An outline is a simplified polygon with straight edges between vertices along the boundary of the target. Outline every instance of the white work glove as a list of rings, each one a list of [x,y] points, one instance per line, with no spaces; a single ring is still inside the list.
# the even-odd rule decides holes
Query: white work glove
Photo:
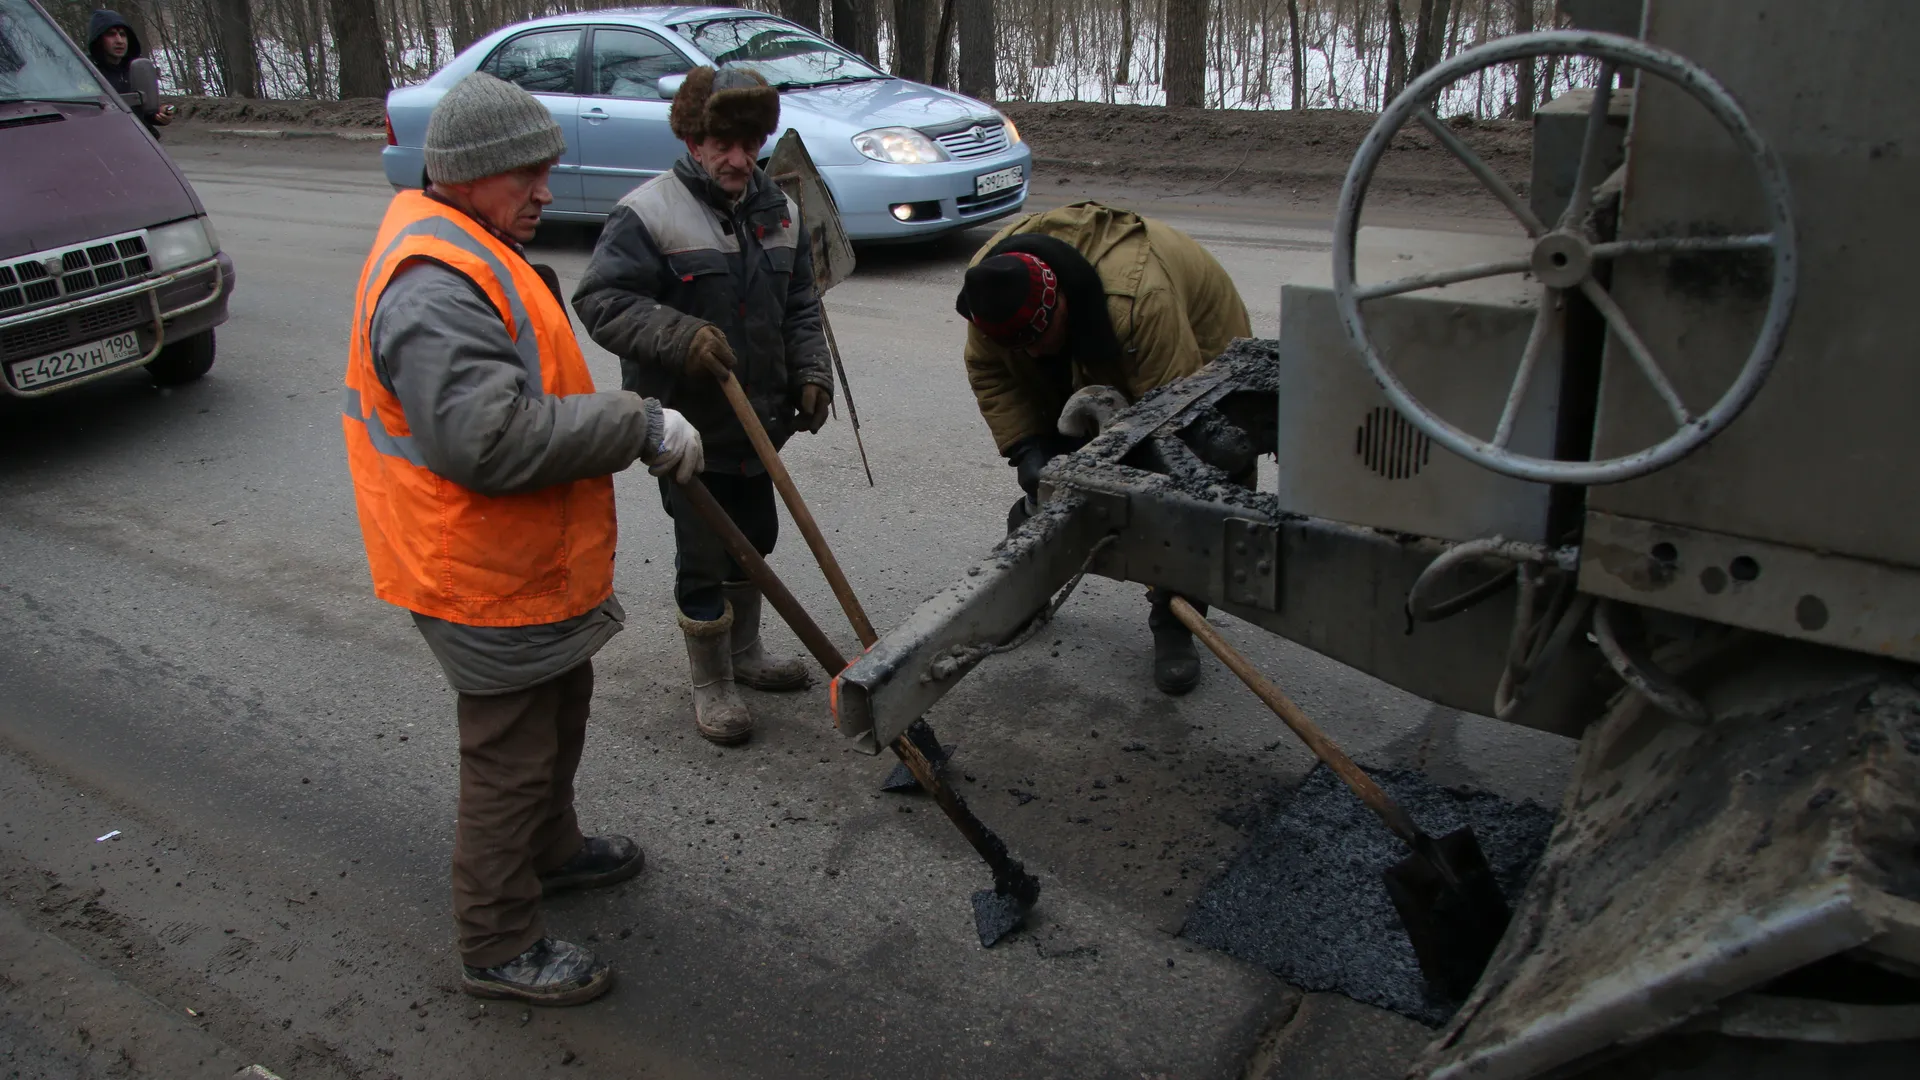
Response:
[[[662,430],[657,441],[641,456],[653,475],[660,476],[671,474],[677,482],[684,483],[698,475],[704,469],[704,454],[699,432],[678,410],[662,408]]]
[[[1077,391],[1071,396],[1058,417],[1057,428],[1061,435],[1077,438],[1091,438],[1101,432],[1117,413],[1129,407],[1130,403],[1120,391],[1110,386],[1087,386]]]

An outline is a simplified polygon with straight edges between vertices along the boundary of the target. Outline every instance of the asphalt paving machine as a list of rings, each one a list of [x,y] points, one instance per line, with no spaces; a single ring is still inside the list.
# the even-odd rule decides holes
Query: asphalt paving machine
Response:
[[[1043,475],[1041,511],[835,679],[836,724],[869,749],[892,745],[976,664],[1013,639],[1082,571],[1172,590],[1443,705],[1578,738],[1581,747],[1550,844],[1482,977],[1412,1071],[1418,1077],[1909,1075],[1920,1029],[1920,666],[1920,375],[1908,322],[1920,241],[1920,8],[1903,0],[1564,0],[1565,29],[1499,39],[1428,70],[1385,109],[1351,164],[1336,217],[1331,287],[1284,287],[1278,341],[1240,344],[1195,376],[1147,395]],[[1505,258],[1405,275],[1369,261],[1360,215],[1382,154],[1408,128],[1459,158],[1520,226]],[[1548,55],[1587,78],[1536,114],[1530,182],[1510,186],[1435,108],[1455,82]],[[1277,483],[1252,490],[1232,482],[1260,454],[1277,456]],[[1474,291],[1504,276],[1507,292]]]

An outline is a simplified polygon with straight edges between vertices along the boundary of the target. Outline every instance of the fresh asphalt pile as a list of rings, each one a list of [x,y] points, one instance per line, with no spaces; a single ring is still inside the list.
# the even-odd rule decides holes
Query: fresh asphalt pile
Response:
[[[1443,1023],[1457,1005],[1431,996],[1411,945],[1382,883],[1382,872],[1407,855],[1406,849],[1325,765],[1317,765],[1298,786],[1248,825],[1249,841],[1240,856],[1201,893],[1182,931],[1185,938],[1263,967],[1290,984],[1308,991],[1334,991],[1432,1025]],[[1464,825],[1474,829],[1509,903],[1516,902],[1547,844],[1555,812],[1530,801],[1517,803],[1489,793],[1440,788],[1416,771],[1368,770],[1373,779],[1429,833],[1440,836]]]

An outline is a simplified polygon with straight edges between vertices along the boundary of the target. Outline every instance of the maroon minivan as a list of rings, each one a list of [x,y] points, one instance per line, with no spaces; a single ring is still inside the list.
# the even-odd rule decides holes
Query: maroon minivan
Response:
[[[142,365],[163,386],[201,378],[215,361],[214,327],[225,321],[235,273],[195,192],[133,110],[158,105],[158,81],[149,60],[132,61],[133,94],[118,94],[35,0],[0,0],[0,222],[0,387],[13,396],[39,396]]]

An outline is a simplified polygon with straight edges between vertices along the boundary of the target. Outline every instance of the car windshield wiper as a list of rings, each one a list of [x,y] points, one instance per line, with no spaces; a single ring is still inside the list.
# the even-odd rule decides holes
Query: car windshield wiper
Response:
[[[883,75],[852,75],[812,82],[782,82],[776,87],[783,90],[806,89],[868,81],[884,80],[890,77]]]
[[[20,97],[0,97],[0,105],[31,103],[88,105],[103,109],[107,107],[105,102],[98,97],[69,98],[37,96],[22,96]]]

